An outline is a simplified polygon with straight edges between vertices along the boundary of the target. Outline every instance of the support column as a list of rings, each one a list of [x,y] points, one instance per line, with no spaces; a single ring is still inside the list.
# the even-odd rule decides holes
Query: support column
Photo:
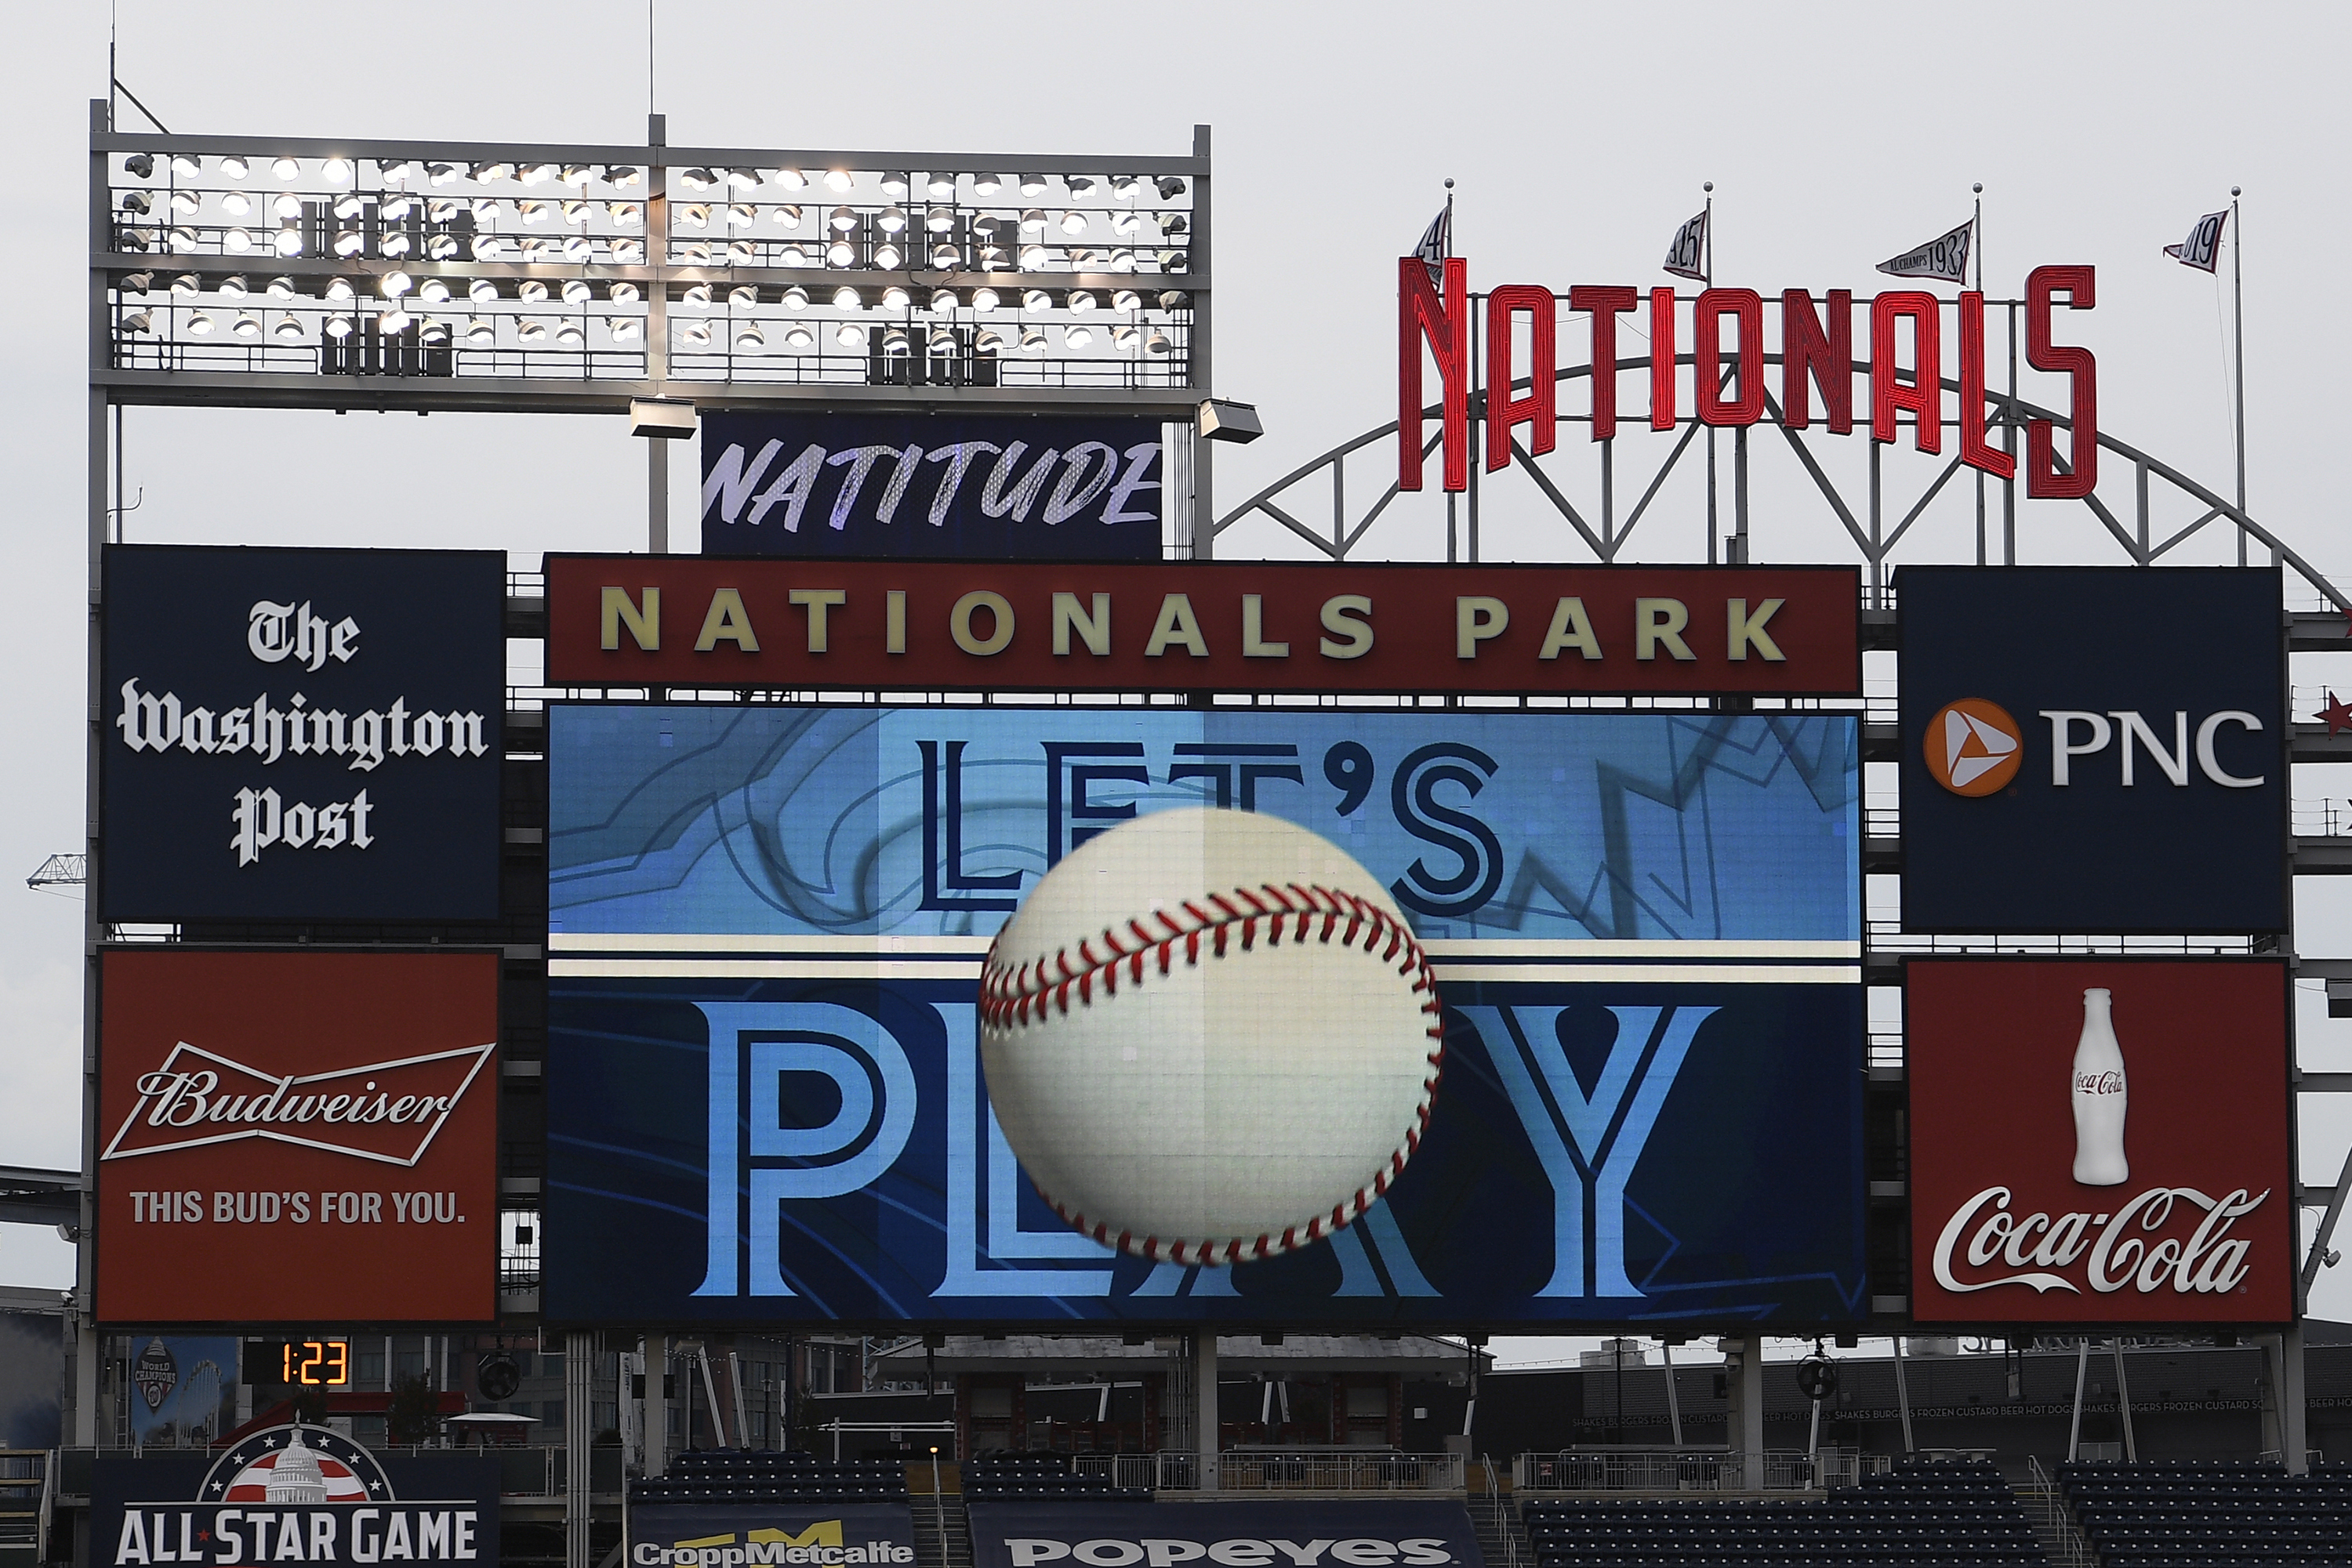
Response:
[[[590,1568],[591,1466],[593,1433],[591,1422],[596,1341],[592,1334],[571,1331],[564,1337],[565,1568]]]
[[[646,439],[648,459],[648,552],[656,556],[668,553],[668,441],[657,437]]]
[[[1906,1454],[1910,1455],[1916,1452],[1907,1389],[1907,1381],[1902,1335],[1893,1337],[1894,1366],[1898,1401],[1898,1406]]]
[[[641,1421],[645,1455],[645,1474],[656,1479],[666,1473],[667,1454],[667,1403],[666,1388],[670,1364],[671,1338],[665,1334],[657,1339],[648,1336],[645,1342],[645,1391]]]
[[[2079,1458],[2080,1435],[2087,1370],[2088,1339],[2084,1337],[2078,1340],[2078,1366],[2070,1431],[2067,1458],[2071,1463]]]
[[[2263,1347],[2272,1391],[2279,1447],[2288,1475],[2307,1474],[2307,1435],[2304,1338],[2299,1324],[2282,1334],[2263,1336]]]
[[[1726,1370],[1728,1396],[1727,1444],[1730,1450],[1744,1457],[1743,1490],[1760,1490],[1764,1481],[1763,1389],[1763,1341],[1759,1335],[1722,1341],[1727,1359]]]
[[[1205,1493],[1219,1490],[1219,1466],[1218,1348],[1215,1329],[1212,1327],[1197,1330],[1193,1335],[1194,1434],[1199,1489]]]

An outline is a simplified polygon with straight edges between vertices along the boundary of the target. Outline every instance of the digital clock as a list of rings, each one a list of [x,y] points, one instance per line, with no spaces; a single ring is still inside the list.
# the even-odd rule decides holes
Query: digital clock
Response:
[[[346,1388],[352,1384],[352,1365],[349,1341],[341,1338],[320,1338],[274,1342],[263,1346],[265,1373],[275,1372],[278,1384],[301,1387]]]

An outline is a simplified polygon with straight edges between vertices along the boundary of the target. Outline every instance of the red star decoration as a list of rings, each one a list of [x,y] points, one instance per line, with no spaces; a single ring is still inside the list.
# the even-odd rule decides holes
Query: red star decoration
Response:
[[[2325,707],[2316,717],[2327,725],[2328,734],[2332,736],[2347,731],[2352,731],[2352,705],[2337,700],[2331,690],[2326,692]]]

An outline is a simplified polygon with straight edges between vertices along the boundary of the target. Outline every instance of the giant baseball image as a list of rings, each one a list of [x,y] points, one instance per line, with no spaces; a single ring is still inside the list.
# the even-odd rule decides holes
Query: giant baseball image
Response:
[[[1098,1241],[1149,1258],[1223,1264],[1265,1258],[1315,1242],[1363,1214],[1406,1166],[1430,1114],[1444,1057],[1439,1005],[1427,957],[1382,886],[1346,852],[1305,827],[1257,813],[1188,807],[1144,816],[1084,843],[1041,879],[992,943],[981,983],[981,1051],[990,1098],[1008,1140],[1044,1196],[1065,1219]]]

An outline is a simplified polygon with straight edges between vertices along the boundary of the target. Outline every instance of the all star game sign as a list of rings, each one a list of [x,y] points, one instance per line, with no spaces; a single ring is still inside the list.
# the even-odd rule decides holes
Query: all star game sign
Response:
[[[494,1563],[499,1559],[499,1476],[496,1462],[477,1456],[383,1457],[330,1429],[298,1423],[253,1433],[215,1457],[200,1452],[100,1453],[93,1474],[89,1561],[121,1568],[166,1563],[226,1565],[277,1562],[362,1565],[415,1562]]]

